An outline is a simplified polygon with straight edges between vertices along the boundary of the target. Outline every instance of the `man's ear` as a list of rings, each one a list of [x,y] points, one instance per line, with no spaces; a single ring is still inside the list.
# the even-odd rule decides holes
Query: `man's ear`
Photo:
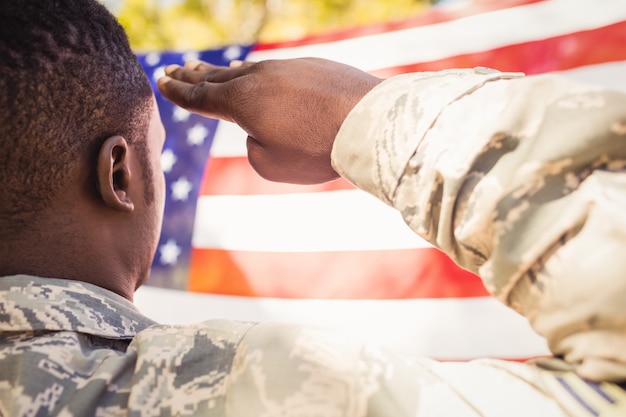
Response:
[[[97,166],[97,187],[102,198],[106,205],[114,209],[122,211],[131,212],[134,210],[134,205],[129,194],[129,188],[131,177],[130,156],[127,142],[122,136],[112,136],[105,140],[99,151]]]

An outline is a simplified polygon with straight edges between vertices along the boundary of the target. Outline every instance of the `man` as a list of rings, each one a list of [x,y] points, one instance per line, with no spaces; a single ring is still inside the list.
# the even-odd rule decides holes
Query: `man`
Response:
[[[4,92],[0,109],[3,133],[0,172],[0,248],[0,416],[107,416],[111,415],[244,416],[400,416],[441,414],[452,415],[594,415],[622,410],[624,393],[615,384],[586,382],[570,370],[546,371],[536,366],[489,361],[460,364],[440,364],[425,359],[406,361],[388,354],[381,348],[365,346],[319,330],[286,325],[212,321],[189,326],[161,326],[141,315],[132,304],[133,291],[145,281],[156,245],[163,208],[163,179],[158,160],[164,135],[147,81],[132,53],[120,25],[94,0],[15,0],[0,9],[0,81]],[[325,133],[312,135],[317,126],[305,123],[305,129],[293,131],[315,147],[308,155],[327,160],[332,147]],[[358,81],[345,84],[358,96],[379,82],[354,70],[328,63],[339,76]],[[288,168],[283,180],[306,171],[305,182],[336,176],[331,168],[323,172],[314,165],[310,169],[306,158]],[[336,98],[346,113],[360,99],[350,94]],[[267,135],[261,134],[256,153],[263,156]],[[269,121],[260,113],[246,116],[250,123],[262,120]],[[278,135],[276,145],[283,149],[285,137]],[[269,112],[276,103],[266,101],[263,110]],[[343,115],[329,129],[339,129]],[[292,150],[276,152],[288,156]],[[215,75],[230,73],[217,69]],[[363,165],[365,172],[375,166]],[[323,120],[318,128],[327,129]]]
[[[163,208],[164,182],[159,162],[164,136],[150,85],[116,20],[96,0],[14,0],[0,8],[0,111],[2,136],[0,151],[0,416],[92,416],[143,415],[176,416],[319,415],[410,415],[416,397],[402,394],[416,390],[405,384],[407,371],[383,352],[314,330],[290,326],[214,321],[192,326],[160,326],[140,314],[132,304],[133,291],[146,280],[159,236]]]
[[[204,115],[234,121],[248,132],[249,161],[261,175],[271,180],[305,183],[328,181],[341,175],[399,210],[412,229],[448,253],[460,265],[480,275],[491,292],[503,302],[526,316],[538,332],[547,338],[555,359],[535,362],[542,369],[570,369],[587,381],[613,381],[625,386],[626,376],[626,267],[626,146],[626,95],[572,82],[555,76],[528,77],[481,68],[405,75],[384,81],[341,64],[316,59],[243,63],[227,69],[195,61],[183,67],[170,66],[158,85],[163,94],[177,104]],[[586,409],[603,414],[579,394],[572,394]],[[566,381],[558,380],[562,387],[575,391]]]

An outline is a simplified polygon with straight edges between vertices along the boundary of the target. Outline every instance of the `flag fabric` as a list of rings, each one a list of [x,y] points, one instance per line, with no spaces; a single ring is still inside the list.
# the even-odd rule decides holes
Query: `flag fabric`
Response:
[[[187,322],[216,317],[250,320],[276,320],[339,326],[360,336],[385,343],[402,352],[444,359],[468,359],[485,356],[520,359],[547,353],[545,343],[529,329],[527,321],[490,298],[477,277],[455,265],[448,257],[411,232],[394,210],[342,180],[311,186],[271,183],[260,178],[246,161],[245,133],[233,124],[202,118],[157,97],[168,136],[162,158],[168,189],[164,227],[148,288],[138,293],[138,303],[145,312],[163,322]],[[313,56],[341,61],[383,77],[409,72],[480,66],[536,74],[556,71],[581,80],[626,90],[626,0],[501,0],[454,8],[435,8],[409,20],[343,30],[291,42],[231,47],[215,51],[140,55],[140,60],[154,82],[166,65],[196,58],[223,65],[234,59],[261,60]],[[154,287],[186,290],[174,292]],[[174,307],[163,311],[164,303]]]

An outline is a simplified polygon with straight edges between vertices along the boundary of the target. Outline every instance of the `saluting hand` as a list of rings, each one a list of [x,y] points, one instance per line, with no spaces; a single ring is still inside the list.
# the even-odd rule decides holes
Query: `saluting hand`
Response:
[[[158,87],[164,96],[176,104],[190,111],[206,116],[235,122],[247,132],[248,159],[258,173],[265,178],[274,181],[307,184],[323,182],[335,179],[338,175],[331,166],[330,156],[334,140],[342,123],[350,111],[362,97],[382,80],[358,69],[332,61],[314,58],[302,58],[289,60],[272,60],[225,67],[221,67],[198,61],[189,61],[184,67],[173,65],[166,68],[166,75],[158,80]]]

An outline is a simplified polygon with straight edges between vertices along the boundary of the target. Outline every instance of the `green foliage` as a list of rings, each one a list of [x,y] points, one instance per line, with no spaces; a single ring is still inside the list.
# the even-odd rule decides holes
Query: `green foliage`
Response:
[[[248,43],[258,41],[278,41],[298,38],[308,35],[339,28],[405,18],[416,14],[431,4],[430,0],[101,0],[114,11],[127,31],[132,46],[138,51],[203,49],[236,43]]]

